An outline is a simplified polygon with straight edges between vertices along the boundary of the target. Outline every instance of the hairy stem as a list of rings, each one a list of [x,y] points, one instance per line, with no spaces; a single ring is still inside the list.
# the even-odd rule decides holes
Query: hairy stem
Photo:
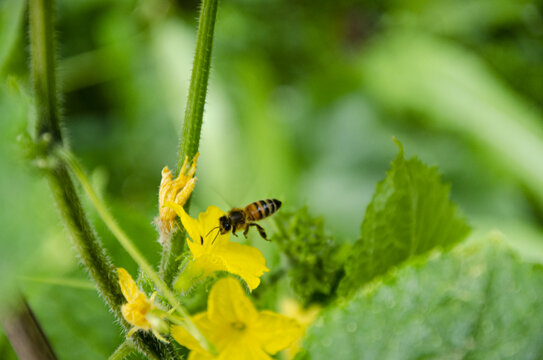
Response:
[[[192,160],[198,151],[204,108],[205,104],[210,67],[215,24],[218,5],[218,0],[203,0],[199,21],[196,47],[191,80],[185,112],[183,131],[180,147],[177,168],[178,173],[186,157]]]
[[[53,148],[62,146],[63,142],[60,123],[60,113],[56,85],[54,21],[54,0],[29,0],[29,19],[31,70],[36,110],[36,132],[35,137],[37,148],[41,150],[38,163],[42,164],[59,211],[82,262],[90,274],[98,289],[125,329],[129,329],[130,325],[126,322],[122,316],[120,308],[124,301],[113,265],[106,252],[91,226],[85,214],[73,183],[64,164],[57,161],[51,161],[50,155]],[[139,333],[134,340],[141,352],[152,358],[159,358],[163,353],[157,350],[161,348],[156,339],[143,339]]]
[[[182,137],[180,143],[177,172],[179,172],[186,157],[192,160],[198,151],[209,75],[210,71],[213,40],[218,4],[218,0],[202,0],[202,7],[200,13],[196,47],[195,52],[191,80],[185,112]],[[178,231],[172,236],[169,247],[165,246],[163,250],[160,270],[164,281],[170,286],[179,269],[180,261],[179,256],[183,250],[186,235],[184,231]],[[187,212],[190,205],[190,199],[185,206]]]
[[[53,22],[53,0],[31,0],[29,4],[30,46],[32,60],[31,65],[37,116],[36,123],[36,137],[38,142],[46,140],[49,145],[42,153],[43,159],[47,158],[50,149],[55,145],[62,145],[62,137],[60,131],[59,107],[56,93]],[[65,167],[59,161],[45,166],[47,177],[57,205],[82,261],[109,305],[120,315],[119,307],[123,301],[123,296],[116,281],[116,274],[112,271],[113,266],[101,244],[97,238],[86,217],[72,182]]]
[[[127,340],[121,344],[109,358],[109,360],[122,360],[129,356],[131,354],[136,351],[132,343],[131,343]]]
[[[182,260],[179,258],[184,248],[186,233],[183,229],[174,233],[171,238],[169,246],[164,246],[162,252],[160,267],[160,273],[163,280],[171,289],[174,280],[179,271],[179,267]],[[186,209],[188,204],[186,204],[185,207]]]
[[[29,0],[29,18],[31,59],[32,79],[37,114],[36,129],[36,137],[40,137],[44,134],[48,134],[52,137],[53,141],[59,143],[62,141],[59,122],[60,114],[56,86],[55,63],[55,41],[53,24],[54,20],[54,4],[53,0]]]
[[[113,271],[114,267],[106,252],[89,223],[87,219],[65,165],[57,164],[56,166],[46,169],[46,174],[55,199],[62,218],[75,245],[77,251],[82,261],[85,266],[109,305],[116,313],[119,318],[123,316],[120,312],[120,307],[125,300],[117,283],[117,279],[116,275]]]

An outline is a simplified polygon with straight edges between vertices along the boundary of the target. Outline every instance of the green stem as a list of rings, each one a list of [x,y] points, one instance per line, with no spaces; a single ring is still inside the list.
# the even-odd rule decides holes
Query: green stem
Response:
[[[104,296],[107,302],[116,313],[117,317],[122,318],[120,307],[125,301],[118,284],[116,274],[112,271],[114,267],[106,252],[89,223],[85,215],[82,207],[66,168],[62,164],[58,164],[54,167],[47,169],[47,177],[49,181],[51,189],[62,217],[75,245],[77,251],[99,290]]]
[[[177,168],[178,174],[186,157],[192,160],[198,151],[209,76],[215,25],[218,6],[218,0],[202,0],[202,6],[200,14],[196,46],[190,85],[186,107],[182,136],[180,144]],[[186,235],[184,231],[179,231],[172,236],[169,247],[165,246],[163,250],[160,269],[164,281],[170,286],[179,270],[181,260],[179,257],[183,250]],[[185,206],[187,212],[190,207],[190,199]]]
[[[54,8],[53,0],[30,0],[29,7],[30,44],[31,52],[31,63],[33,87],[36,104],[37,119],[36,126],[36,137],[38,138],[45,134],[49,134],[52,138],[53,142],[62,143],[59,115],[60,116],[56,86],[55,65],[55,41],[53,24],[54,20]]]
[[[31,67],[36,113],[36,132],[35,137],[42,161],[49,184],[60,213],[80,257],[100,292],[125,329],[129,330],[130,326],[124,319],[121,312],[121,306],[124,301],[113,265],[106,252],[91,226],[84,212],[73,183],[64,164],[58,162],[46,163],[52,149],[63,144],[62,135],[60,129],[60,113],[56,85],[55,60],[54,15],[54,0],[29,0],[29,22]],[[163,352],[156,350],[162,348],[156,339],[144,339],[139,333],[134,340],[140,351],[150,357],[158,358]]]
[[[56,97],[53,21],[53,0],[31,0],[29,4],[29,13],[31,65],[37,116],[36,131],[37,142],[48,138],[48,150],[55,144],[62,145],[57,95]],[[120,307],[124,298],[116,281],[116,277],[112,270],[113,266],[106,253],[87,220],[72,182],[65,167],[59,163],[54,163],[46,169],[49,182],[58,207],[82,260],[108,303],[120,316]],[[43,157],[47,156],[48,152],[44,151]]]
[[[109,358],[109,360],[122,360],[129,356],[131,354],[136,351],[133,344],[127,340],[125,340],[115,351]]]
[[[171,289],[175,276],[178,274],[182,259],[180,258],[180,254],[183,252],[186,233],[183,229],[173,234],[170,240],[170,245],[163,247],[161,260],[160,267],[160,273],[163,280]],[[186,204],[185,207],[186,209],[188,204]]]
[[[198,340],[204,349],[209,350],[210,347],[205,338],[194,324],[189,315],[166,284],[153,269],[152,267],[130,239],[117,223],[101,199],[94,190],[84,172],[73,155],[69,152],[62,149],[58,149],[57,153],[68,165],[70,169],[77,178],[104,222],[120,243],[148,277],[155,284],[162,294],[183,319],[187,330],[194,338]]]
[[[203,0],[199,21],[197,40],[190,85],[185,112],[185,117],[177,167],[177,172],[179,172],[186,156],[191,159],[195,156],[198,151],[204,109],[210,68],[214,30],[218,5],[218,0]]]

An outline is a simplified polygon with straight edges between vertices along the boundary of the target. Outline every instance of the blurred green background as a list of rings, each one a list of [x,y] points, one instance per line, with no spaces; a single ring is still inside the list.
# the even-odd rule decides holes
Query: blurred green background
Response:
[[[234,0],[220,2],[210,82],[201,140],[198,179],[192,210],[193,215],[214,203],[225,210],[267,197],[279,198],[291,211],[307,204],[312,213],[324,216],[328,230],[339,241],[354,241],[377,181],[381,179],[397,151],[391,137],[402,140],[408,156],[416,155],[429,164],[438,166],[452,187],[452,195],[477,233],[498,229],[529,259],[543,261],[543,1],[511,0],[440,0],[382,1]],[[175,166],[195,42],[198,1],[137,0],[57,0],[58,74],[63,96],[64,129],[67,138],[121,223],[152,262],[157,263],[161,251],[151,222],[157,212],[157,192],[162,166]],[[0,199],[1,302],[5,305],[17,287],[25,292],[61,358],[93,359],[107,357],[122,339],[113,319],[94,291],[85,288],[86,278],[55,209],[46,183],[26,159],[17,135],[31,128],[32,103],[29,73],[27,22],[24,1],[0,0]],[[116,264],[136,273],[134,264],[87,205],[99,233]],[[81,286],[50,284],[51,280],[81,279]],[[0,358],[12,356],[3,334],[0,343]],[[271,263],[276,250],[255,240]],[[264,224],[272,230],[272,220]]]

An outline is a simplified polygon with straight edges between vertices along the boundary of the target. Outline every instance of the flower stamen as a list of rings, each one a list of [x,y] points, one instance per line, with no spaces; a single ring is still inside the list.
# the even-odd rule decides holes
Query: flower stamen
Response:
[[[245,330],[246,326],[246,324],[240,321],[233,321],[235,322],[231,322],[230,325],[232,328],[238,331],[242,331]]]

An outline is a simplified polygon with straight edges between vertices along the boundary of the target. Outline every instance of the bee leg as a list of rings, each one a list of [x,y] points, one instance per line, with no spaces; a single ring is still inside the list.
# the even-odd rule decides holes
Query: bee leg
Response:
[[[267,241],[271,241],[267,239],[267,235],[264,228],[261,226],[255,223],[250,225],[256,226],[259,233],[262,238]]]
[[[236,229],[237,231],[235,224],[232,228],[232,234],[237,237],[238,235],[236,233]]]
[[[247,236],[249,229],[251,225],[252,224],[248,224],[243,233],[244,237],[247,238]]]

